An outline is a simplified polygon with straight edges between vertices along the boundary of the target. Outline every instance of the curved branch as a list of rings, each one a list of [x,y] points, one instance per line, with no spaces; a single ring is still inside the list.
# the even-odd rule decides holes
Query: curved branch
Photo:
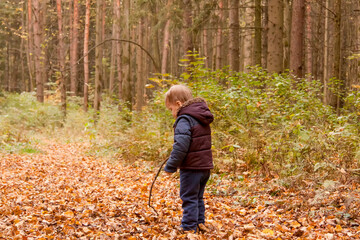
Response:
[[[79,64],[82,59],[83,59],[90,54],[90,52],[94,50],[96,48],[106,43],[107,42],[112,41],[125,42],[133,44],[137,46],[142,50],[149,56],[153,63],[157,71],[160,72],[159,66],[158,66],[156,62],[148,51],[139,44],[133,41],[129,40],[120,39],[110,38],[111,39],[107,39],[91,48],[89,51],[80,58],[78,60],[76,63],[77,64]]]
[[[163,166],[168,160],[168,158],[164,161],[163,162],[159,168],[157,174],[155,176],[153,181],[149,192],[148,205],[150,207],[154,210],[157,215],[158,216],[159,216],[158,212],[156,210],[151,204],[152,190],[156,180],[159,175],[161,170]]]

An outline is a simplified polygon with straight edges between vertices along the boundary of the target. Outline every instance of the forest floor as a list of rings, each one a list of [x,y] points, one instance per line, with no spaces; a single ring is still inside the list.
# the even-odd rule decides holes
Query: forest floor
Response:
[[[158,212],[159,216],[148,206],[149,189],[157,170],[151,163],[139,161],[135,162],[110,161],[105,159],[93,157],[88,154],[90,146],[85,144],[62,144],[49,142],[41,147],[42,152],[34,154],[5,154],[0,157],[0,239],[360,239],[359,215],[360,205],[360,187],[354,183],[343,184],[330,181],[318,187],[309,182],[304,181],[303,188],[291,189],[282,187],[277,179],[269,179],[245,172],[236,175],[226,174],[213,174],[205,194],[207,226],[210,232],[196,234],[181,234],[176,230],[181,218],[181,202],[178,196],[179,188],[178,175],[168,176],[162,173],[154,186],[152,204]]]

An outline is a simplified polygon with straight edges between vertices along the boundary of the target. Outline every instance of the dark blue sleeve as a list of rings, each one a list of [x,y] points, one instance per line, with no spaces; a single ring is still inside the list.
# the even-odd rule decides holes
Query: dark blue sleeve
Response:
[[[186,156],[187,155],[190,144],[191,138],[191,126],[189,120],[186,118],[180,118],[175,128],[174,135],[174,142],[172,151],[170,156],[164,169],[167,173],[168,172],[172,173],[177,171],[177,169],[182,163]]]

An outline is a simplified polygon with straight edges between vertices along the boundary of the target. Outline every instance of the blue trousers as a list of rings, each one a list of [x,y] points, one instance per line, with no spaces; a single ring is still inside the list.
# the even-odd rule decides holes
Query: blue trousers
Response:
[[[205,223],[205,207],[203,197],[204,192],[206,184],[210,176],[210,170],[194,170],[180,169],[180,196],[182,200],[183,215],[181,223],[181,227],[185,230],[194,230],[196,231],[198,224]]]

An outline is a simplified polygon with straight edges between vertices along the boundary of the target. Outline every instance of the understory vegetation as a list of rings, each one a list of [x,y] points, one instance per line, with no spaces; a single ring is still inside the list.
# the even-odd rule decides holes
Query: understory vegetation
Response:
[[[170,113],[164,106],[164,93],[170,85],[177,83],[186,84],[193,90],[193,95],[205,98],[216,119],[212,125],[214,162],[216,166],[214,171],[218,173],[233,173],[240,177],[244,172],[255,172],[271,177],[278,177],[285,186],[292,186],[297,182],[312,180],[316,181],[328,179],[342,181],[351,177],[357,177],[360,158],[360,91],[353,92],[346,96],[341,112],[337,113],[330,107],[322,103],[321,85],[315,80],[295,79],[288,74],[270,74],[260,68],[251,68],[245,73],[231,73],[225,69],[217,71],[209,71],[203,68],[200,60],[191,64],[191,74],[185,72],[179,79],[169,75],[151,79],[154,84],[147,87],[155,87],[152,98],[141,112],[129,111],[107,95],[103,97],[101,112],[97,114],[91,110],[86,113],[82,110],[80,99],[69,99],[66,118],[63,117],[55,93],[44,104],[38,103],[31,93],[12,94],[3,92],[0,97],[0,151],[6,152],[39,153],[37,146],[48,139],[65,142],[82,141],[91,143],[93,151],[88,154],[105,156],[112,160],[123,160],[135,164],[145,161],[161,162],[170,154],[173,139],[172,126],[174,121]]]

